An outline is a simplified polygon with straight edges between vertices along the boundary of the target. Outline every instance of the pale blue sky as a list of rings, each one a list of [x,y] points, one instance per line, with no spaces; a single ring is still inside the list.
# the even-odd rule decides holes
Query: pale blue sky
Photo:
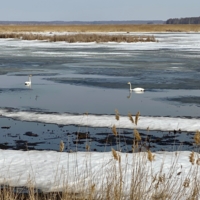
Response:
[[[8,0],[4,1],[2,0],[0,4],[0,21],[51,21],[55,20],[70,21],[83,21],[126,20],[166,20],[169,18],[192,17],[196,17],[200,16],[200,0],[169,0],[165,1],[159,0],[31,0]]]

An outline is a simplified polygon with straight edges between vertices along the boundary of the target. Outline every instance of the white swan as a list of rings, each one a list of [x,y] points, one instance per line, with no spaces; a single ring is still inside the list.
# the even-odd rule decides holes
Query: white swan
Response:
[[[126,83],[130,85],[130,91],[138,92],[139,93],[143,93],[144,92],[144,88],[133,88],[132,90],[131,85],[131,83],[130,82]]]
[[[31,76],[33,75],[29,75],[29,80],[25,82],[25,85],[30,86],[31,84]]]

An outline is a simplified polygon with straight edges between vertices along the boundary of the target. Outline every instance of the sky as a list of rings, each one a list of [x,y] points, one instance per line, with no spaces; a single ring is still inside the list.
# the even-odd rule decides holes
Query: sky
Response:
[[[32,1],[22,0],[14,1],[16,0],[7,0],[1,2],[0,11],[0,21],[53,21],[57,20],[64,21],[94,21],[123,20],[166,20],[170,18],[192,17],[196,17],[200,16],[199,10],[200,6],[200,0],[194,0],[190,1],[186,0],[170,0],[166,1],[154,0],[110,0],[54,0],[36,0]]]

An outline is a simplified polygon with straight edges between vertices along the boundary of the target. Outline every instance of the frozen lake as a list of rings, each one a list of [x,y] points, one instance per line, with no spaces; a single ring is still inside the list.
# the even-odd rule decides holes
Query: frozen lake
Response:
[[[144,139],[147,135],[146,128],[149,127],[151,136],[161,138],[168,133],[180,130],[185,131],[169,138],[171,142],[181,144],[185,141],[190,141],[192,147],[192,138],[191,134],[200,129],[200,82],[200,35],[196,33],[157,33],[152,35],[159,41],[155,43],[107,43],[103,44],[89,43],[78,43],[70,44],[62,42],[51,43],[44,41],[27,41],[11,39],[0,39],[0,109],[1,139],[2,148],[10,148],[23,149],[26,143],[35,143],[30,148],[43,149],[56,149],[61,139],[70,144],[66,150],[73,149],[77,146],[73,143],[76,137],[75,132],[85,132],[90,131],[90,137],[94,142],[93,149],[99,150],[98,143],[94,138],[99,134],[105,140],[105,135],[111,134],[111,126],[118,123],[113,120],[116,108],[122,117],[126,117],[129,112],[135,115],[139,110],[141,114],[141,122],[137,127],[144,135]],[[126,132],[132,141],[132,127],[128,126],[126,121],[121,121],[121,134]],[[129,93],[129,80],[133,87],[145,87],[145,92],[141,94]],[[88,112],[88,122],[72,118],[76,116],[80,116]],[[32,73],[32,86],[28,87],[23,84]],[[66,122],[62,121],[64,112],[70,115]],[[38,137],[31,135],[26,132],[36,133]],[[85,141],[83,141],[80,150],[84,149]],[[104,142],[102,146],[101,150],[105,149]],[[160,144],[159,148],[167,149]],[[183,148],[188,150],[188,145]],[[111,146],[116,144],[112,141]]]

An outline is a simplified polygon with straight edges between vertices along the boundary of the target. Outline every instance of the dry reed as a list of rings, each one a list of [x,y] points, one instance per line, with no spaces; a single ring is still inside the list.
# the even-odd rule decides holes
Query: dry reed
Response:
[[[194,136],[194,140],[196,145],[200,145],[200,132],[197,130]]]
[[[118,120],[120,119],[119,111],[116,109],[115,110],[115,119]]]
[[[193,153],[192,151],[189,157],[189,160],[192,164],[193,166],[195,162],[194,150]]]
[[[65,146],[63,141],[61,139],[59,147],[60,152],[62,152],[64,150],[64,146]]]
[[[134,130],[134,136],[136,140],[137,141],[141,141],[141,137],[139,133],[135,128]]]
[[[112,148],[112,154],[114,159],[118,161],[119,161],[119,156],[117,152]]]
[[[137,125],[139,118],[140,113],[139,110],[136,114],[135,119],[135,124]]]
[[[118,135],[117,130],[115,125],[113,125],[112,130],[113,133],[116,137]]]
[[[130,112],[128,114],[129,119],[133,124],[134,122],[134,120]]]
[[[146,153],[148,153],[147,157],[150,162],[154,161],[155,157],[155,154],[154,156],[150,150],[148,150],[148,152]]]
[[[199,165],[200,165],[200,159],[199,157],[196,161],[196,164]]]

